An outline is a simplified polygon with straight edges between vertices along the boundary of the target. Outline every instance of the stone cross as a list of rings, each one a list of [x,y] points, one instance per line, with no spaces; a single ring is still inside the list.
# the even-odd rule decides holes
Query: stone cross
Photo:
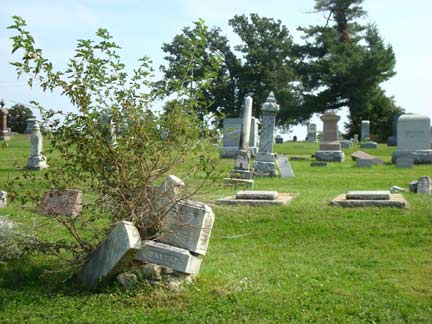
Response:
[[[276,176],[277,172],[275,162],[275,156],[272,152],[273,146],[273,137],[275,126],[276,116],[279,110],[279,106],[272,91],[268,97],[261,107],[262,115],[261,134],[260,136],[259,151],[256,156],[254,163],[254,171],[257,175],[266,176]]]
[[[30,139],[31,141],[30,155],[27,166],[29,169],[38,170],[48,168],[48,165],[46,163],[46,157],[42,153],[43,144],[42,133],[41,135],[39,124],[35,121],[33,132]]]
[[[11,134],[8,129],[7,122],[8,111],[4,108],[4,102],[2,99],[0,102],[0,141],[9,141],[11,138]]]
[[[366,120],[362,120],[361,123],[361,141],[367,141],[369,139],[370,133],[370,121]]]

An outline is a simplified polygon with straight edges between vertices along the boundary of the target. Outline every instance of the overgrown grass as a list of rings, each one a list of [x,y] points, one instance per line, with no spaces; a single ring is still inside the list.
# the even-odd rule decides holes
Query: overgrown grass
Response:
[[[214,207],[216,220],[208,252],[204,259],[199,277],[196,282],[179,293],[148,287],[132,292],[123,292],[114,282],[94,292],[82,291],[74,280],[67,280],[62,273],[45,274],[44,269],[52,269],[56,261],[48,257],[40,255],[0,268],[0,322],[5,323],[275,323],[298,322],[325,323],[432,323],[432,197],[403,193],[410,206],[405,210],[390,208],[345,209],[328,206],[329,201],[337,195],[348,190],[387,189],[394,185],[408,188],[408,182],[424,175],[432,176],[432,167],[425,165],[407,169],[399,169],[389,164],[368,168],[356,168],[350,158],[354,148],[345,151],[347,158],[345,163],[331,163],[327,168],[309,167],[310,161],[291,161],[296,177],[292,179],[255,178],[255,189],[272,190],[297,193],[296,197],[289,205],[281,207]],[[0,150],[0,190],[7,179],[15,175],[12,158],[25,165],[28,152],[28,140],[23,136],[17,136],[9,144],[9,148]],[[319,148],[316,144],[298,142],[275,145],[275,151],[290,156],[308,156]],[[220,197],[233,194],[236,190],[215,185],[206,186],[202,199],[211,202]],[[0,215],[9,215],[21,222],[30,222],[35,215],[11,204],[5,209],[0,211]],[[379,150],[364,150],[389,162],[393,149],[380,145]],[[221,160],[219,168],[227,173],[233,166],[233,160]],[[55,238],[62,232],[54,226],[48,234]]]

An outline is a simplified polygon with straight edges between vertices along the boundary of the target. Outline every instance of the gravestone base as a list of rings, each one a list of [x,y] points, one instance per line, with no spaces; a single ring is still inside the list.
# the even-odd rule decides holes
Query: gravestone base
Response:
[[[234,196],[227,197],[216,200],[216,204],[230,205],[234,206],[239,205],[257,206],[264,205],[285,205],[289,203],[294,197],[294,193],[278,193],[277,197],[273,199],[262,199],[262,197],[251,197],[250,194],[248,198],[238,198]]]
[[[254,185],[254,180],[250,179],[246,179],[230,178],[224,178],[224,183],[227,185],[235,187],[243,187],[251,189],[253,189]]]
[[[254,162],[253,167],[254,172],[254,176],[271,177],[276,177],[278,174],[275,158],[276,154],[270,153],[258,153]]]
[[[46,159],[44,156],[40,155],[41,156],[34,156],[28,159],[27,168],[33,170],[38,170],[45,169],[49,167],[46,163]]]
[[[376,199],[348,199],[346,194],[341,194],[331,201],[330,206],[337,206],[349,208],[352,207],[387,207],[406,208],[408,204],[401,194],[390,194],[389,199],[384,199],[380,200]]]
[[[315,153],[315,157],[317,161],[339,162],[343,162],[345,157],[345,156],[344,152],[340,151],[318,151]]]
[[[369,141],[367,142],[363,142],[360,144],[360,148],[375,149],[377,149],[378,145],[376,142]]]
[[[397,151],[393,152],[392,159],[392,163],[394,163],[395,164],[397,160],[401,158],[405,158],[414,160],[414,164],[432,164],[432,150],[420,150],[416,151]]]
[[[219,154],[221,158],[235,158],[237,155],[239,150],[238,146],[227,146],[225,147],[221,147]],[[252,157],[255,157],[258,152],[258,147],[249,147],[248,149]]]

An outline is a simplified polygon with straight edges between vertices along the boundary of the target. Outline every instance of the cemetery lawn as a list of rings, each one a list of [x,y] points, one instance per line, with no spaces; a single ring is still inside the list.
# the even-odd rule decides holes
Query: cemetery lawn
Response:
[[[410,206],[406,209],[385,208],[347,209],[327,205],[334,197],[349,190],[387,190],[393,185],[407,188],[409,182],[423,175],[432,176],[432,166],[416,166],[411,169],[400,169],[388,164],[371,168],[356,168],[349,155],[359,148],[345,150],[346,161],[342,163],[330,163],[328,167],[310,167],[310,161],[290,161],[296,177],[292,179],[255,178],[255,189],[297,193],[295,199],[287,206],[265,207],[224,207],[213,205],[215,199],[235,194],[236,190],[215,185],[208,185],[200,198],[213,206],[216,218],[211,240],[197,280],[180,292],[168,291],[147,286],[139,290],[125,292],[114,282],[92,292],[81,289],[73,278],[68,280],[63,273],[44,273],[46,269],[55,269],[56,260],[44,255],[37,255],[23,259],[17,263],[0,266],[0,323],[289,323],[432,323],[432,197],[407,192],[403,194]],[[0,191],[6,181],[18,174],[14,167],[14,161],[24,166],[30,147],[24,134],[13,138],[7,149],[0,146]],[[289,155],[309,157],[318,148],[318,144],[297,142],[274,145],[275,152]],[[19,222],[31,224],[34,214],[10,203],[7,208],[0,210],[0,215],[8,215]],[[393,149],[381,144],[377,150],[362,150],[389,162]],[[233,168],[233,159],[220,160],[220,169],[226,174]],[[62,233],[57,224],[45,235],[57,239]]]

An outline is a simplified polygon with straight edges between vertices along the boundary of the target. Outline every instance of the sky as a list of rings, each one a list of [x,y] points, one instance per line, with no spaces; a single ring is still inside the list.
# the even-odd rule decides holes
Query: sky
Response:
[[[245,14],[256,13],[263,16],[280,19],[298,42],[301,34],[296,30],[298,26],[325,24],[325,18],[320,14],[312,13],[314,0],[299,1],[287,0],[223,0],[211,1],[201,0],[87,0],[0,0],[0,98],[4,99],[7,108],[16,103],[28,104],[33,99],[47,108],[74,110],[67,98],[61,97],[59,93],[44,93],[36,87],[30,90],[24,78],[17,80],[15,69],[8,63],[18,59],[18,55],[11,56],[12,45],[10,38],[14,33],[6,27],[12,24],[12,15],[22,16],[27,21],[28,29],[35,38],[36,46],[43,49],[45,56],[53,62],[55,68],[61,69],[65,67],[68,59],[72,56],[78,39],[93,39],[98,27],[107,28],[114,39],[122,48],[120,53],[127,66],[133,67],[137,65],[137,60],[144,55],[150,57],[156,70],[164,62],[161,47],[163,43],[170,42],[181,29],[202,18],[209,27],[219,26],[233,45],[240,42],[228,25],[228,20],[237,14]],[[394,96],[398,105],[405,108],[407,112],[432,116],[432,41],[430,41],[432,0],[365,0],[363,5],[368,14],[364,21],[376,23],[381,35],[387,43],[391,44],[396,56],[396,76],[383,84],[387,94]],[[306,136],[306,126],[300,125],[293,128],[293,132],[283,137],[287,138],[296,135],[300,140]],[[322,124],[317,115],[310,120],[317,123],[318,129],[322,129]],[[339,123],[341,128],[346,119],[346,110],[341,110],[342,119]]]

